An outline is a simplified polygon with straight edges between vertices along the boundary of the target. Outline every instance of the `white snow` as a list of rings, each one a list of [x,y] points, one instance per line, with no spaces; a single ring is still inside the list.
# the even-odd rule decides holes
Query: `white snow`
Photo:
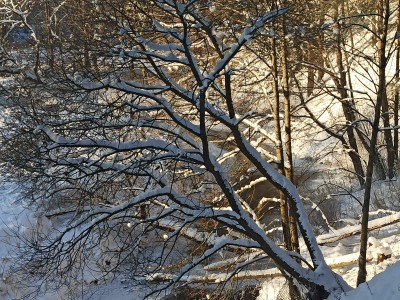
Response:
[[[387,268],[384,272],[377,275],[371,280],[369,282],[361,284],[358,288],[352,291],[345,293],[341,296],[340,300],[378,300],[376,299],[385,300],[396,300],[400,299],[400,262],[398,262],[393,265]]]

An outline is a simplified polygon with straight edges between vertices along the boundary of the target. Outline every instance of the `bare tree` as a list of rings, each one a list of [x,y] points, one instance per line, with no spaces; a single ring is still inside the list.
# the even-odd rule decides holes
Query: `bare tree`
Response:
[[[102,276],[106,273],[125,268],[148,278],[168,278],[170,282],[158,286],[158,291],[189,278],[190,273],[206,277],[204,265],[212,263],[216,254],[227,251],[232,255],[236,253],[250,257],[242,263],[235,264],[226,280],[244,268],[268,257],[285,273],[310,292],[309,299],[321,299],[347,291],[350,287],[328,267],[319,248],[302,203],[293,183],[273,168],[259,151],[258,132],[251,123],[254,111],[237,112],[240,100],[247,95],[236,88],[246,70],[239,62],[245,55],[244,48],[266,30],[269,22],[285,13],[287,9],[278,9],[265,13],[256,5],[242,1],[231,1],[227,19],[218,15],[208,1],[193,0],[189,1],[156,0],[148,1],[99,1],[99,10],[107,13],[107,21],[113,23],[118,33],[113,32],[95,67],[85,59],[83,66],[76,67],[73,48],[54,51],[54,66],[51,73],[44,73],[45,66],[37,65],[35,81],[28,87],[25,71],[19,74],[25,85],[11,84],[4,95],[12,102],[14,111],[24,116],[18,130],[8,134],[2,151],[9,153],[19,140],[29,141],[24,169],[36,172],[38,185],[42,186],[42,198],[47,207],[46,217],[57,218],[62,225],[50,234],[38,232],[25,237],[26,246],[21,267],[31,277],[47,283],[65,284],[83,268],[97,268]],[[245,164],[257,171],[283,193],[295,213],[298,227],[306,245],[311,263],[299,254],[279,247],[267,234],[257,215],[240,195],[233,179],[232,158],[238,152]],[[104,250],[93,267],[89,258],[99,247]],[[221,227],[227,232],[222,236],[217,233]],[[16,121],[6,112],[4,118]],[[83,44],[84,57],[89,50]],[[217,1],[213,5],[223,5]]]
[[[362,213],[362,223],[360,245],[359,270],[357,280],[357,285],[358,285],[366,281],[366,256],[368,233],[368,227],[372,182],[372,178],[374,167],[374,159],[379,130],[380,132],[380,120],[383,116],[384,124],[388,126],[388,118],[384,117],[388,113],[386,87],[386,68],[388,60],[386,47],[387,47],[388,34],[389,18],[391,14],[389,7],[390,3],[389,0],[380,0],[378,6],[380,7],[379,18],[382,18],[382,30],[381,28],[382,35],[378,36],[378,53],[379,61],[378,65],[379,71],[379,83],[374,112],[374,117],[372,127],[372,132],[370,142],[370,149],[367,168],[364,198]],[[392,145],[387,145],[388,152],[388,162],[392,160],[393,153],[389,153],[392,149]],[[389,171],[389,176],[393,176],[393,163],[392,166],[388,166],[391,171]],[[386,133],[385,135],[386,141],[391,140]],[[388,135],[392,135],[390,131]]]

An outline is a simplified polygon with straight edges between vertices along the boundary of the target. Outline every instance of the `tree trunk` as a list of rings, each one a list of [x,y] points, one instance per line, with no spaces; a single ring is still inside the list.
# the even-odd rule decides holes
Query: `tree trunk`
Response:
[[[287,44],[284,38],[282,42],[282,84],[284,100],[284,113],[285,147],[286,159],[285,171],[286,177],[292,182],[294,181],[292,143],[291,130],[291,108],[290,101],[289,78],[287,62],[288,53]],[[299,242],[295,210],[292,203],[286,197],[285,199],[287,206],[289,224],[290,250],[300,253]],[[301,300],[301,294],[291,278],[288,280],[290,296],[292,300]],[[283,16],[282,20],[284,36],[286,34],[286,29],[285,20]]]
[[[361,236],[360,241],[360,245],[359,268],[357,280],[357,286],[366,281],[367,272],[366,267],[367,258],[366,256],[368,233],[369,210],[371,193],[373,169],[374,169],[374,159],[379,129],[379,125],[383,99],[386,95],[385,90],[386,86],[385,77],[385,73],[387,61],[386,54],[386,45],[388,25],[390,13],[389,8],[389,0],[381,0],[381,3],[385,1],[385,7],[384,16],[382,16],[383,22],[383,32],[379,44],[379,82],[377,98],[375,108],[369,155],[367,169],[365,187],[363,208],[362,209]]]
[[[276,143],[275,147],[277,160],[279,162],[278,171],[283,175],[285,175],[285,164],[284,159],[282,137],[280,119],[280,100],[278,86],[278,68],[277,49],[277,45],[276,40],[277,39],[273,38],[272,43],[272,68],[273,86],[274,108],[273,106],[274,114],[274,122]],[[281,221],[283,230],[283,234],[285,245],[288,250],[291,250],[291,243],[289,225],[289,219],[287,203],[285,195],[280,191],[280,205]]]
[[[378,91],[379,95],[382,99],[382,113],[383,125],[385,129],[383,133],[384,133],[384,137],[386,149],[387,159],[386,157],[387,165],[387,175],[391,180],[394,176],[394,169],[395,157],[393,147],[393,142],[390,123],[389,107],[386,89],[386,76],[379,76],[379,81],[378,85],[379,87]],[[385,35],[384,28],[383,17],[384,11],[383,2],[378,0],[378,10],[379,16],[377,16],[377,25],[378,31],[377,33],[380,38],[384,33]],[[379,60],[379,74],[385,73],[386,61]],[[378,52],[382,47],[382,39],[378,43]],[[381,84],[380,80],[384,81],[382,83],[383,88],[380,90]],[[384,52],[383,55],[387,55]]]
[[[51,25],[51,14],[50,10],[49,1],[45,1],[45,2],[46,24],[48,37],[47,37],[49,56],[49,65],[52,70],[54,67],[54,40]]]
[[[315,71],[313,67],[311,66],[310,65],[307,69],[307,96],[309,97],[312,93],[314,89],[315,83]],[[315,56],[313,52],[314,52],[310,43],[308,43],[307,48],[307,61],[313,64],[315,60]]]
[[[291,126],[291,106],[290,101],[289,78],[287,60],[288,51],[286,42],[284,39],[282,46],[282,81],[284,101],[284,108],[285,140],[286,166],[285,170],[286,176],[290,181],[294,182],[293,161],[292,145]],[[300,253],[297,226],[295,214],[292,207],[291,203],[287,201],[288,202],[289,222],[289,227],[291,242],[291,247],[294,252]]]
[[[89,47],[88,38],[89,34],[88,30],[90,30],[89,27],[89,21],[87,15],[87,11],[86,13],[87,6],[84,0],[80,0],[80,7],[81,9],[79,18],[81,26],[81,31],[83,47],[83,66],[86,70],[90,70],[91,66],[91,63],[89,51]]]
[[[346,50],[344,55],[347,66],[347,71],[346,69],[348,83],[350,90],[350,97],[349,101],[351,106],[353,116],[356,121],[357,117],[354,111],[356,111],[355,106],[353,88],[350,71],[349,58]],[[386,179],[386,172],[384,167],[383,160],[379,153],[376,151],[374,161],[375,167],[375,171],[377,178],[382,179]],[[365,130],[360,129],[360,123],[355,122],[354,127],[355,131],[365,150],[369,153],[370,148],[368,139],[365,135]],[[353,33],[352,34],[351,26],[346,30],[349,30],[349,34],[351,50],[355,49]],[[344,0],[342,0],[341,14],[344,16],[346,15],[345,6]],[[348,2],[346,2],[347,6],[347,12],[349,11]],[[342,41],[342,46],[345,46],[343,39]]]
[[[378,90],[379,95],[382,99],[382,116],[384,129],[384,137],[386,149],[387,159],[387,174],[390,179],[394,178],[395,162],[395,157],[390,122],[389,106],[388,101],[386,89],[386,76],[380,76],[378,86],[381,87],[381,80],[383,81],[382,84],[383,88]],[[378,36],[382,36],[385,34],[384,29],[385,25],[383,19],[384,9],[383,5],[383,1],[378,1],[378,10],[379,16],[377,16],[377,32]],[[386,61],[379,60],[379,75],[381,72],[385,73]],[[378,52],[382,47],[382,39],[378,43]],[[382,54],[385,55],[385,53]]]
[[[389,109],[388,101],[386,92],[386,88],[382,91],[382,114],[383,124],[385,128],[384,132],[384,136],[386,147],[387,159],[388,175],[389,179],[390,179],[394,178],[395,174],[395,154],[392,137],[392,132],[390,124]],[[380,66],[380,68],[385,68],[384,66]],[[382,80],[385,80],[385,77],[383,77]],[[386,82],[386,80],[384,83],[386,87]]]
[[[343,64],[342,45],[341,28],[339,22],[337,22],[338,32],[336,42],[336,58],[338,67],[339,77],[339,81],[337,81],[340,98],[345,119],[346,119],[346,133],[348,137],[348,143],[350,147],[349,151],[349,155],[353,164],[356,175],[357,173],[357,178],[361,186],[363,186],[365,182],[364,177],[364,172],[361,159],[359,155],[358,147],[356,137],[353,128],[353,124],[356,119],[354,113],[354,108],[351,101],[348,98],[348,94],[346,88],[346,72]],[[336,18],[338,18],[339,12],[339,3],[337,3],[336,12]]]
[[[398,132],[399,120],[399,96],[398,87],[400,76],[399,77],[400,67],[400,40],[398,39],[397,39],[396,43],[397,45],[396,54],[395,71],[396,69],[395,78],[395,85],[396,83],[394,98],[393,108],[394,124],[394,128],[393,147],[395,159],[396,164],[398,162],[399,148],[399,136]],[[400,32],[400,0],[398,2],[397,30],[397,32]]]

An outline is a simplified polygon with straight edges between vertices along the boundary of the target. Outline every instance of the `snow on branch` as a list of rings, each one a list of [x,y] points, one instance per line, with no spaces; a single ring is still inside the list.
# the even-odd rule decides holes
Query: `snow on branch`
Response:
[[[56,134],[49,128],[43,125],[36,128],[36,133],[42,131],[55,143],[46,147],[50,150],[61,147],[74,147],[99,148],[110,149],[118,151],[129,151],[145,149],[151,149],[169,152],[175,156],[182,156],[193,157],[195,160],[202,161],[201,152],[194,149],[186,150],[175,146],[170,142],[159,139],[148,139],[144,141],[121,142],[93,139],[69,139]]]
[[[189,275],[187,274],[198,266],[199,266],[201,262],[211,257],[219,251],[224,248],[228,246],[232,246],[250,248],[258,248],[258,244],[252,241],[248,240],[243,240],[239,239],[233,240],[226,238],[220,241],[215,245],[209,249],[204,252],[201,256],[193,260],[178,271],[177,274],[172,274],[158,273],[152,274],[146,279],[153,281],[162,279],[164,281],[167,277],[169,282],[166,286],[162,287],[162,289],[165,289],[180,281],[187,279]]]
[[[202,88],[206,89],[217,77],[225,68],[229,63],[237,54],[243,46],[249,42],[257,37],[261,32],[266,23],[287,12],[287,8],[281,8],[265,14],[255,21],[254,25],[246,27],[238,38],[236,44],[233,45],[228,53],[225,54],[223,58],[218,61],[215,65],[214,69],[207,75],[205,77],[203,81],[203,86]]]
[[[127,43],[129,50],[119,48],[117,68],[106,75],[83,80],[72,75],[65,77],[87,95],[96,94],[107,90],[105,105],[97,108],[101,111],[98,116],[62,123],[53,122],[54,128],[44,125],[37,127],[35,133],[43,132],[51,142],[42,154],[47,154],[44,161],[50,165],[46,170],[55,170],[57,184],[74,183],[97,186],[107,183],[134,188],[131,193],[118,190],[118,197],[112,194],[109,206],[93,204],[81,211],[73,222],[66,226],[51,244],[45,244],[43,249],[62,253],[71,252],[98,228],[112,228],[113,223],[122,224],[127,220],[138,230],[141,226],[170,233],[161,243],[164,251],[171,251],[168,246],[182,236],[205,244],[208,248],[182,262],[190,261],[174,274],[153,274],[148,277],[153,279],[169,277],[170,281],[163,289],[190,276],[190,272],[199,270],[202,263],[224,249],[235,247],[242,249],[261,250],[264,255],[237,264],[237,269],[226,277],[214,280],[225,280],[242,271],[248,264],[268,256],[282,269],[301,283],[323,286],[326,291],[339,290],[338,278],[328,269],[295,186],[284,176],[278,173],[265,158],[276,160],[275,156],[268,154],[260,145],[267,139],[276,144],[276,140],[258,124],[248,119],[253,113],[236,114],[230,77],[236,76],[229,66],[245,46],[259,36],[266,24],[286,12],[285,8],[274,10],[259,17],[232,38],[235,42],[227,48],[219,46],[212,29],[192,28],[193,22],[201,22],[202,26],[212,25],[199,14],[189,12],[195,1],[156,0],[150,4],[155,4],[172,20],[170,24],[165,24],[162,14],[142,13],[152,23],[143,35],[131,29]],[[274,184],[294,204],[299,225],[313,263],[305,267],[298,263],[299,257],[281,247],[269,237],[255,212],[239,194],[266,180]],[[236,190],[226,159],[239,152],[255,170],[261,173],[259,178]],[[234,151],[229,145],[220,147],[211,138],[213,129],[222,124],[224,143],[231,137]],[[193,40],[208,47],[212,53],[205,58],[197,52]],[[214,231],[216,223],[233,232],[226,236],[218,236]],[[203,235],[197,226],[203,220],[211,222],[208,234]],[[160,253],[158,265],[151,269],[155,272],[167,264]],[[150,206],[143,219],[137,213],[137,209]],[[68,136],[74,130],[83,137]],[[132,75],[132,70],[140,72],[140,76]],[[224,202],[211,201],[215,196]],[[252,276],[261,276],[261,272],[253,272]],[[177,64],[182,70],[171,70]],[[114,55],[110,62],[116,62]],[[142,230],[139,235],[146,236]],[[179,172],[187,168],[188,172]],[[222,85],[221,78],[226,78]],[[89,104],[97,107],[95,102]]]

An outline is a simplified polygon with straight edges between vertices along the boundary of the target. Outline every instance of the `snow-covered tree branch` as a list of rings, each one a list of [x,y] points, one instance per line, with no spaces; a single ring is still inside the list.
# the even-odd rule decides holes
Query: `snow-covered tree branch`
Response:
[[[16,152],[13,158],[21,164],[21,179],[28,173],[35,179],[28,183],[42,188],[33,195],[34,200],[47,208],[46,214],[57,227],[25,236],[21,267],[34,280],[40,279],[49,287],[56,288],[88,268],[100,278],[117,271],[132,273],[141,278],[168,278],[171,282],[157,287],[155,293],[188,278],[207,278],[207,266],[216,266],[219,255],[234,263],[239,256],[249,258],[236,263],[232,276],[243,269],[265,267],[260,261],[268,257],[285,276],[292,279],[313,299],[323,299],[351,289],[327,264],[318,244],[303,203],[294,184],[270,163],[281,164],[280,160],[267,149],[282,143],[258,123],[265,122],[265,114],[247,107],[240,102],[249,96],[241,86],[250,70],[259,62],[256,56],[243,63],[249,54],[244,49],[271,35],[272,24],[288,13],[288,9],[248,3],[247,12],[235,10],[232,17],[217,15],[206,1],[153,0],[149,1],[100,1],[86,3],[91,10],[82,8],[82,19],[76,19],[68,13],[70,8],[67,1],[54,6],[49,32],[31,30],[37,46],[34,78],[28,79],[30,65],[15,77],[21,82],[31,82],[26,91],[17,84],[7,86],[11,109],[17,107],[22,120],[15,131],[8,132],[3,147],[9,149],[28,139],[24,151]],[[284,248],[281,236],[273,236],[267,229],[258,205],[252,205],[245,193],[267,180],[289,201],[306,249],[301,254]],[[90,11],[96,12],[97,20],[113,26],[89,26]],[[26,12],[6,10],[21,17],[24,27],[31,23]],[[276,202],[274,195],[265,194],[261,200]],[[99,35],[103,36],[102,42],[96,41]],[[87,259],[93,255],[96,262]],[[241,6],[241,1],[232,1]]]

